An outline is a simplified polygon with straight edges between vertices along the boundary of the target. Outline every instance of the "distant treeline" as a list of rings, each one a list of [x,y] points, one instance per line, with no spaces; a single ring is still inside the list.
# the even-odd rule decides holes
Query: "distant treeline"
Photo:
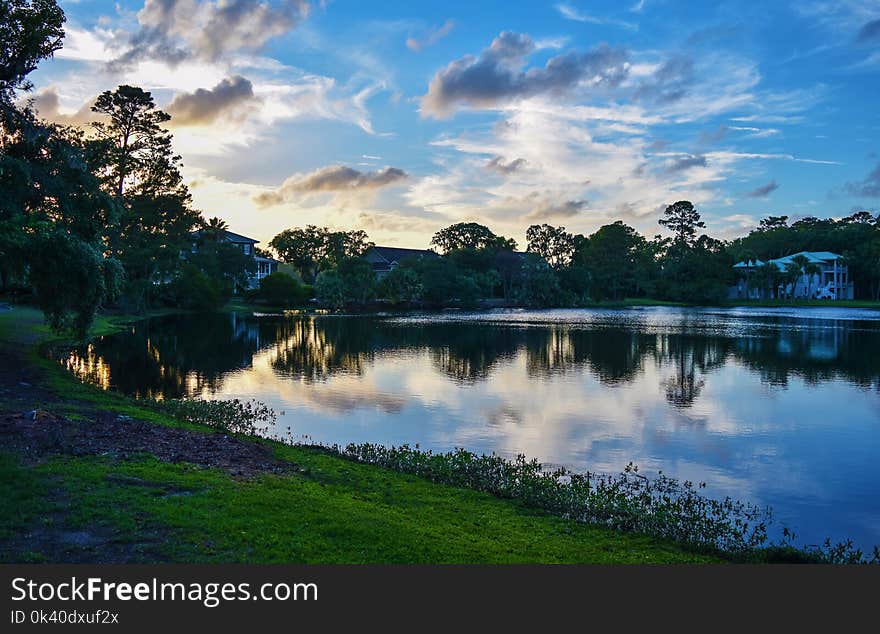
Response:
[[[372,245],[364,231],[334,231],[314,226],[283,231],[269,243],[281,260],[290,264],[305,283],[314,285],[314,293],[322,304],[335,307],[381,299],[395,303],[472,306],[484,299],[502,299],[511,304],[541,307],[583,305],[589,302],[639,297],[696,303],[719,302],[726,299],[728,287],[736,283],[735,262],[766,260],[802,251],[834,251],[843,255],[855,285],[856,298],[877,300],[880,287],[880,218],[863,211],[839,220],[807,218],[789,224],[786,216],[765,218],[749,235],[730,241],[719,241],[697,231],[705,227],[699,213],[689,201],[679,201],[668,206],[658,222],[670,230],[673,236],[648,239],[621,221],[605,225],[589,236],[568,233],[565,228],[543,224],[527,228],[525,252],[518,252],[516,240],[494,234],[488,227],[475,223],[456,223],[434,234],[432,248],[443,257],[410,257],[379,280],[363,256]],[[808,263],[796,263],[783,271],[770,267],[757,271],[751,283],[764,291],[793,281],[810,272]]]

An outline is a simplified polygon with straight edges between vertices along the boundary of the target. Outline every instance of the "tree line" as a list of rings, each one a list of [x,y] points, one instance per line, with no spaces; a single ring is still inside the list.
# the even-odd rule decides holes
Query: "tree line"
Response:
[[[314,226],[283,231],[269,243],[282,260],[291,264],[313,289],[320,303],[335,307],[381,299],[397,304],[412,304],[472,306],[485,299],[497,299],[513,304],[539,307],[584,305],[591,302],[640,297],[691,303],[717,303],[726,300],[729,287],[738,281],[733,265],[740,261],[764,261],[800,251],[831,250],[842,254],[855,282],[856,298],[877,300],[880,292],[880,218],[863,211],[839,220],[807,218],[788,224],[786,216],[766,218],[746,236],[730,241],[717,240],[699,231],[705,227],[699,212],[690,201],[678,201],[668,206],[658,222],[672,234],[648,239],[620,220],[603,226],[590,235],[571,234],[562,227],[538,223],[527,228],[525,252],[519,252],[516,240],[493,233],[487,226],[472,222],[454,224],[434,234],[430,245],[439,257],[413,257],[402,261],[380,280],[363,256],[372,245],[364,231],[335,231]],[[794,283],[801,275],[810,280],[818,267],[799,255],[783,271],[770,264],[758,268],[747,280],[766,297],[773,297],[778,286]]]
[[[485,299],[497,299],[513,304],[539,307],[584,305],[589,302],[639,296],[695,302],[722,300],[733,275],[731,257],[724,243],[695,232],[704,225],[697,210],[686,200],[669,205],[660,223],[672,230],[674,237],[647,239],[621,221],[606,225],[589,236],[572,234],[563,227],[537,223],[526,230],[526,250],[520,253],[515,239],[495,234],[490,228],[475,222],[456,223],[434,234],[430,245],[439,257],[413,257],[403,260],[380,280],[363,256],[372,244],[363,232],[335,232],[314,226],[283,231],[270,244],[282,260],[293,265],[305,282],[314,284],[314,293],[322,304],[339,307],[351,302],[361,303],[377,298],[396,303],[472,306]],[[329,236],[335,236],[336,248],[330,248]]]

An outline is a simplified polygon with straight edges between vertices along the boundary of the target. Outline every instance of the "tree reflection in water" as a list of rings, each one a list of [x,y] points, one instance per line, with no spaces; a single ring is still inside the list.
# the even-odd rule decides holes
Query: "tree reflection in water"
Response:
[[[689,331],[655,332],[650,328],[600,325],[593,328],[561,324],[525,325],[470,322],[437,322],[401,323],[376,317],[252,316],[221,314],[168,316],[138,323],[126,332],[106,337],[63,355],[60,360],[82,379],[140,397],[176,398],[220,390],[224,375],[251,367],[257,354],[266,352],[275,375],[308,382],[322,381],[341,373],[360,377],[379,355],[429,355],[432,365],[447,378],[464,385],[489,380],[496,369],[523,355],[528,376],[536,380],[570,372],[587,372],[608,387],[632,383],[650,363],[663,371],[660,387],[671,406],[688,407],[698,400],[712,372],[728,363],[738,363],[759,375],[764,384],[785,387],[793,375],[812,383],[842,379],[862,387],[880,388],[880,366],[871,352],[880,349],[880,329],[874,322],[826,321],[806,327],[792,320],[773,319],[747,332],[733,334]]]

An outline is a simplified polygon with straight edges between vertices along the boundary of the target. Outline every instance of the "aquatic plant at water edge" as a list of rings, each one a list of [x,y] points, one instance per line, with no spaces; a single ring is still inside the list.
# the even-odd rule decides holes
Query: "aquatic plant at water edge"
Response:
[[[716,500],[699,495],[698,489],[703,486],[661,475],[651,480],[638,473],[638,467],[630,463],[619,475],[575,473],[563,468],[547,472],[537,460],[528,460],[522,455],[511,461],[496,455],[477,455],[462,449],[447,453],[435,453],[405,446],[394,448],[365,444],[350,444],[344,447],[333,447],[332,451],[350,459],[424,477],[432,481],[484,491],[503,498],[516,499],[529,506],[580,521],[672,540],[702,549],[720,550],[730,553],[741,553],[761,547],[767,540],[767,527],[771,520],[771,510],[729,499]]]
[[[479,455],[463,449],[439,453],[408,446],[392,447],[364,443],[343,445],[307,445],[347,459],[421,477],[433,482],[481,491],[576,521],[670,540],[700,551],[720,553],[737,560],[833,563],[880,563],[880,551],[875,547],[872,557],[868,557],[850,541],[833,544],[828,539],[823,546],[813,549],[794,546],[796,535],[781,527],[782,541],[771,543],[767,530],[773,521],[771,509],[727,498],[715,499],[702,495],[704,484],[677,480],[660,472],[655,478],[646,478],[632,462],[619,474],[576,473],[564,468],[546,470],[540,462],[519,455],[512,460],[496,455]],[[211,426],[228,432],[267,436],[267,429],[276,419],[278,413],[259,401],[193,399],[152,401],[152,407],[183,421]],[[287,444],[298,444],[289,436],[274,438]]]
[[[243,401],[239,399],[222,400],[184,399],[150,400],[150,406],[179,420],[195,424],[202,424],[229,432],[253,435],[262,435],[277,418],[277,413],[266,405],[256,400]]]
[[[767,528],[772,522],[772,509],[725,498],[718,500],[703,496],[699,491],[706,485],[673,479],[660,472],[656,478],[646,478],[632,462],[618,475],[571,472],[563,467],[549,472],[536,460],[527,460],[522,454],[512,461],[496,455],[480,455],[461,449],[446,453],[436,453],[406,446],[387,447],[365,443],[326,447],[329,451],[352,460],[419,476],[435,482],[479,490],[504,498],[514,499],[528,506],[579,521],[671,540],[703,551],[720,552],[739,560],[816,562],[821,563],[880,563],[880,551],[876,546],[869,558],[850,541],[833,544],[828,540],[818,549],[794,547],[795,535],[787,529],[782,529],[782,542],[770,543]]]

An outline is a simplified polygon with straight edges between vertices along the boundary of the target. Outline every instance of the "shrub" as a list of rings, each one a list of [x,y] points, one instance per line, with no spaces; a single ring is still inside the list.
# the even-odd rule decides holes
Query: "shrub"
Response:
[[[174,399],[159,401],[151,401],[150,405],[155,409],[183,421],[195,424],[202,424],[231,433],[239,433],[251,435],[264,434],[277,417],[276,412],[257,400],[243,401],[235,399],[230,400]]]
[[[556,271],[550,267],[542,260],[533,254],[527,254],[522,267],[520,283],[516,291],[517,300],[528,306],[541,307],[557,306],[561,304],[563,295],[558,276]]]
[[[172,293],[178,306],[199,311],[208,311],[217,309],[223,302],[223,295],[220,283],[213,280],[191,263],[183,264],[180,275],[173,283]]]
[[[316,297],[321,304],[334,308],[343,308],[345,304],[346,294],[346,286],[344,281],[338,272],[335,269],[322,272],[318,275],[314,288]]]
[[[461,449],[445,453],[436,453],[406,446],[390,447],[365,443],[314,447],[346,459],[421,477],[434,482],[486,492],[500,498],[514,499],[527,506],[577,521],[674,541],[696,550],[720,554],[742,561],[836,563],[880,563],[880,552],[876,546],[872,555],[866,555],[849,541],[833,544],[828,539],[822,547],[811,550],[794,546],[795,535],[783,528],[783,542],[768,544],[768,526],[773,522],[771,509],[729,499],[717,500],[703,496],[699,491],[706,485],[669,478],[661,473],[653,480],[640,474],[637,466],[630,464],[618,475],[571,472],[563,467],[549,472],[536,460],[529,461],[521,454],[513,461],[496,455],[480,455]],[[149,401],[153,408],[186,422],[206,425],[232,433],[267,435],[268,428],[276,419],[277,413],[259,401],[224,400],[210,401],[196,400]],[[290,440],[274,435],[276,440],[293,444]]]
[[[386,298],[395,304],[406,302],[413,302],[421,300],[424,293],[424,287],[421,276],[418,271],[411,267],[402,264],[390,271],[380,283],[380,295]]]
[[[345,299],[365,303],[372,299],[375,295],[377,284],[376,276],[371,264],[362,258],[346,258],[340,262],[336,269],[343,282],[344,287]]]
[[[28,261],[30,265],[29,279],[34,289],[37,303],[44,313],[50,326],[56,330],[67,331],[78,337],[85,336],[94,318],[95,313],[105,300],[113,300],[118,293],[123,275],[118,262],[104,257],[95,246],[62,230],[56,230],[39,234],[32,239]]]
[[[302,303],[306,298],[306,291],[296,279],[286,273],[280,272],[275,272],[264,278],[260,282],[260,286],[258,296],[273,306],[294,306]]]
[[[479,455],[460,449],[446,453],[435,453],[405,446],[391,448],[370,444],[350,444],[344,447],[336,445],[325,449],[341,457],[418,476],[435,482],[487,492],[497,497],[515,499],[528,506],[578,521],[671,540],[699,551],[718,553],[741,561],[839,563],[880,563],[880,550],[875,546],[872,555],[866,555],[850,541],[833,544],[827,539],[823,547],[811,550],[793,546],[795,535],[783,528],[783,542],[768,544],[767,528],[772,522],[772,509],[728,499],[717,500],[703,496],[699,492],[705,485],[669,478],[661,473],[653,480],[638,473],[638,467],[631,463],[618,475],[571,472],[564,468],[546,472],[537,460],[528,461],[522,454],[512,461],[496,455]]]

